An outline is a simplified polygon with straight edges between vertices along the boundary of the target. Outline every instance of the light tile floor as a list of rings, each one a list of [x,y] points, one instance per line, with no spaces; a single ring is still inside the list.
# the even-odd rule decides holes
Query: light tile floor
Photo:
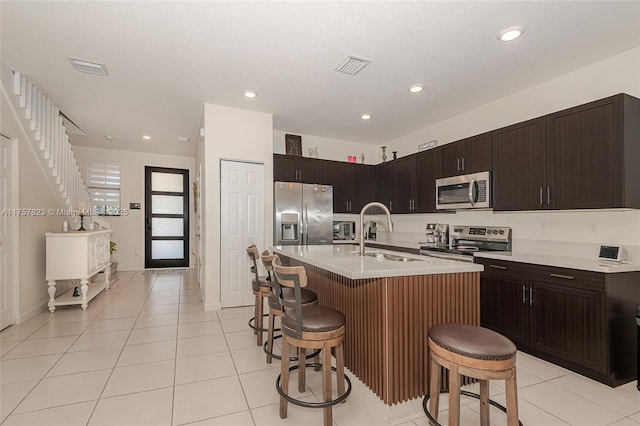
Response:
[[[289,418],[283,420],[278,417],[278,395],[274,387],[279,363],[268,364],[246,323],[252,312],[251,308],[225,309],[219,312],[205,312],[192,272],[159,273],[121,272],[119,285],[93,299],[86,312],[76,307],[60,307],[53,313],[43,313],[19,326],[12,326],[0,333],[0,417],[3,425],[184,425],[322,425],[322,411],[289,405]],[[526,426],[574,425],[579,426],[640,425],[640,393],[633,382],[613,389],[526,354],[518,353],[519,416]],[[359,394],[353,393],[346,403],[334,407],[334,425],[387,425]],[[463,397],[461,411],[462,425],[479,425],[478,401]],[[316,402],[321,392],[321,379],[310,372],[306,393],[293,395]],[[428,425],[424,412],[416,411],[412,416],[394,424],[400,426]],[[504,404],[504,388],[501,382],[492,382],[491,397]],[[492,408],[492,424],[505,424],[505,415]],[[446,401],[443,397],[440,418],[446,420]]]

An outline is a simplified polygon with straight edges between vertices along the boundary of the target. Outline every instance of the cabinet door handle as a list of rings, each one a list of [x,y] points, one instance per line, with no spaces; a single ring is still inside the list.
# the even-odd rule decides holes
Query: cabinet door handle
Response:
[[[390,199],[389,206],[390,204],[389,210],[392,211],[393,209],[393,205],[391,200]]]
[[[543,204],[543,188],[541,185],[539,193],[540,202],[540,206],[544,205]]]
[[[457,171],[460,171],[460,158],[457,158]]]
[[[550,273],[549,276],[552,277],[566,279],[570,280],[574,280],[574,277],[572,276],[557,274]]]
[[[526,290],[526,285],[523,284],[522,287],[522,303],[525,304],[527,303]]]
[[[533,292],[534,294],[535,290],[533,287],[529,287],[529,303],[531,307],[534,303]]]
[[[347,201],[344,203],[346,204],[345,209],[348,213],[349,210],[349,202]]]
[[[550,205],[550,188],[551,187],[547,186],[547,205]]]
[[[299,180],[302,181],[302,172],[303,171],[299,170]]]
[[[350,200],[348,203],[349,204],[348,209],[349,207],[349,212],[353,211],[352,210],[352,204]]]
[[[465,159],[463,156],[461,160],[462,162],[462,166],[461,168],[463,172],[465,169]]]
[[[504,270],[508,269],[508,268],[504,266],[489,264],[491,265],[487,265],[490,267],[495,269],[499,269]]]

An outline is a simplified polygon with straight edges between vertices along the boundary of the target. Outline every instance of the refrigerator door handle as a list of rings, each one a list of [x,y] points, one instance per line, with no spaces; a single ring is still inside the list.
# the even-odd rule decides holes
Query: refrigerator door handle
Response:
[[[302,244],[304,245],[308,244],[308,208],[307,203],[304,203],[303,221],[303,225]]]

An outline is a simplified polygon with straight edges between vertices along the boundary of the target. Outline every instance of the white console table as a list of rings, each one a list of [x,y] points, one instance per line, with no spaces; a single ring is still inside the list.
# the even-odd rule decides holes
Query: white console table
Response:
[[[50,299],[48,305],[50,312],[54,312],[57,305],[81,305],[83,311],[87,309],[89,301],[104,289],[108,288],[111,270],[110,265],[110,230],[101,230],[97,231],[76,231],[56,233],[46,233],[46,277]],[[80,279],[81,296],[73,296],[73,287],[56,298],[56,280],[64,279]],[[100,272],[104,272],[104,283],[91,283],[90,278]]]

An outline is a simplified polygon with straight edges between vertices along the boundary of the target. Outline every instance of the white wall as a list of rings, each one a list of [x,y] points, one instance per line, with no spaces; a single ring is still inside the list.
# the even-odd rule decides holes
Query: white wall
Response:
[[[195,158],[187,157],[86,147],[74,146],[73,150],[86,183],[87,162],[96,160],[121,164],[121,208],[129,209],[129,203],[141,203],[141,210],[129,210],[128,216],[111,216],[104,218],[111,224],[112,230],[111,239],[117,243],[117,252],[111,257],[119,263],[118,270],[144,270],[145,234],[145,166],[165,167],[189,170],[190,239],[190,267],[194,266],[195,234],[195,220],[192,189],[195,176]]]
[[[620,93],[626,93],[640,98],[640,47],[639,47],[564,75],[528,89],[524,90],[409,134],[388,142],[389,150],[411,153],[417,152],[417,145],[430,140],[438,140],[440,145],[523,121],[591,101]]]
[[[261,113],[209,104],[204,104],[204,120],[205,136],[198,150],[198,161],[202,163],[206,171],[203,188],[203,212],[206,225],[203,231],[203,244],[205,248],[203,267],[205,268],[203,291],[205,310],[220,309],[220,159],[259,162],[264,163],[264,198],[265,202],[264,231],[265,248],[272,244],[273,215],[273,119],[271,114]]]
[[[591,65],[459,115],[397,139],[386,144],[402,152],[416,152],[418,144],[429,140],[438,139],[440,145],[494,129],[619,93],[626,93],[640,98],[640,47]],[[536,248],[527,242],[546,240],[560,242],[573,242],[593,245],[602,242],[619,243],[640,246],[640,211],[588,211],[493,214],[489,212],[466,212],[453,215],[434,214],[426,215],[394,215],[396,231],[414,233],[413,239],[420,238],[424,233],[424,227],[429,221],[464,225],[498,225],[511,226],[514,231],[514,249],[531,250]],[[592,224],[596,224],[597,232],[591,235],[588,231]],[[543,223],[547,232],[541,232]]]
[[[309,152],[309,148],[318,148],[319,158],[323,159],[347,162],[349,156],[357,156],[357,163],[361,163],[360,155],[365,154],[365,159],[364,164],[378,164],[381,160],[382,152],[380,148],[374,145],[342,140],[326,138],[302,134],[302,153],[304,157],[310,157]],[[280,154],[285,154],[285,134],[290,133],[285,131],[273,130],[273,153]],[[391,158],[391,151],[387,150],[388,157]]]

